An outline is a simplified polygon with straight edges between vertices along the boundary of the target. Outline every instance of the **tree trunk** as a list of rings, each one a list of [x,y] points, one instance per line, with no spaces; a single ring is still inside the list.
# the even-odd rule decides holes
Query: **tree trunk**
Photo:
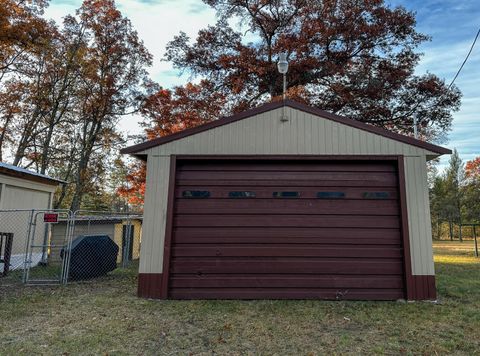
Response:
[[[36,133],[34,132],[35,128],[38,123],[37,118],[38,120],[38,110],[35,110],[34,114],[33,114],[31,119],[26,122],[25,127],[23,131],[20,140],[14,156],[13,166],[18,166],[23,158],[25,157],[25,152],[34,138]]]
[[[8,130],[10,123],[11,119],[11,115],[7,115],[5,119],[5,122],[0,134],[0,162],[3,162],[3,149],[6,137],[6,134]]]
[[[80,165],[77,172],[77,176],[75,182],[75,189],[70,209],[73,212],[80,210],[82,200],[84,192],[84,180],[82,177],[85,171],[85,167],[80,168]]]
[[[43,144],[41,164],[40,172],[41,174],[45,174],[47,169],[49,165],[50,157],[50,148],[51,142],[53,135],[55,126],[55,122],[50,122],[49,126],[45,140]]]
[[[441,238],[441,226],[440,221],[441,220],[437,219],[437,240],[440,240]]]
[[[71,175],[73,170],[75,159],[75,143],[73,140],[71,146],[67,159],[67,163],[68,162],[66,171],[65,176],[61,178],[66,182],[70,182]],[[63,184],[60,191],[60,194],[54,206],[55,209],[60,209],[67,194],[68,184],[68,183],[67,184]]]
[[[450,240],[453,241],[453,225],[451,219],[449,222],[449,228]]]
[[[95,144],[99,137],[100,132],[102,128],[102,119],[97,118],[85,124],[83,133],[84,135],[82,139],[83,145],[79,162],[75,179],[75,190],[71,206],[71,210],[74,212],[80,210],[83,196],[85,192],[86,182],[86,173]],[[92,127],[88,128],[88,127],[90,122]]]

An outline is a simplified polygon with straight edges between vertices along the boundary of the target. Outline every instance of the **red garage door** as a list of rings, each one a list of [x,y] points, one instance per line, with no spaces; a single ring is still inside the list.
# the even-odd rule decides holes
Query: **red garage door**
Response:
[[[379,161],[232,161],[179,161],[177,166],[168,297],[176,299],[263,299],[291,298],[360,299],[392,300],[405,297],[404,275],[397,170],[395,162]]]

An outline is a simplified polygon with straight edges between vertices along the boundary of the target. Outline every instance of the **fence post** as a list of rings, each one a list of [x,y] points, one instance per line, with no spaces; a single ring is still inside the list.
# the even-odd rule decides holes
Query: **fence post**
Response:
[[[123,241],[125,241],[125,243],[123,247],[122,258],[122,267],[125,268],[127,267],[130,261],[130,247],[132,240],[131,242],[132,227],[132,223],[130,215],[127,215],[127,219],[125,229],[125,236],[122,236]]]
[[[66,242],[64,250],[63,262],[62,275],[62,284],[66,285],[68,282],[68,277],[70,269],[70,265],[71,249],[75,224],[75,213],[70,212],[72,211],[68,211],[68,219],[66,231]]]
[[[477,240],[476,229],[476,225],[474,225],[473,228],[474,239],[475,251],[475,256],[478,257],[479,257],[478,247]]]
[[[25,251],[25,255],[23,273],[23,283],[27,283],[28,277],[28,271],[30,266],[29,257],[30,243],[32,226],[33,222],[34,214],[35,210],[32,209],[30,213],[29,224],[26,241]]]
[[[40,263],[46,264],[47,263],[48,255],[48,242],[50,229],[50,225],[48,224],[44,224],[44,230],[42,248],[42,254],[41,258]]]

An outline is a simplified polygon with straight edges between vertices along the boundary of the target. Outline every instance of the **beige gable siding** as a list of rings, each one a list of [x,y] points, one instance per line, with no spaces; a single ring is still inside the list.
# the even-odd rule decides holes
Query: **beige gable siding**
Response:
[[[435,155],[434,153],[369,132],[338,123],[327,119],[323,119],[311,114],[287,107],[285,111],[289,118],[288,122],[281,122],[282,109],[278,109],[205,131],[152,148],[139,154],[155,155],[186,154],[347,154],[392,154],[415,155]]]
[[[289,122],[281,122],[282,109],[277,109],[176,140],[150,149],[141,154],[148,154],[147,183],[140,265],[140,273],[162,273],[170,163],[170,154],[207,155],[326,155],[405,155],[405,165],[408,215],[410,220],[409,227],[413,275],[433,275],[433,260],[431,244],[431,230],[429,212],[428,190],[426,176],[425,157],[437,155],[423,149],[313,115],[305,112],[287,107],[285,111],[289,118]]]

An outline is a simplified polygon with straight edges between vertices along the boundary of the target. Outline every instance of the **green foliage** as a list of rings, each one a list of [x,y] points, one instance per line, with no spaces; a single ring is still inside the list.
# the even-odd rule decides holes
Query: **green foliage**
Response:
[[[433,234],[435,238],[442,238],[442,225],[446,223],[449,225],[449,235],[452,240],[454,233],[454,224],[461,225],[459,224],[480,223],[480,179],[466,175],[464,164],[455,149],[449,162],[449,166],[443,174],[439,175],[437,173],[431,178],[430,191],[430,199],[433,230]],[[462,236],[458,230],[458,235],[461,240]]]

